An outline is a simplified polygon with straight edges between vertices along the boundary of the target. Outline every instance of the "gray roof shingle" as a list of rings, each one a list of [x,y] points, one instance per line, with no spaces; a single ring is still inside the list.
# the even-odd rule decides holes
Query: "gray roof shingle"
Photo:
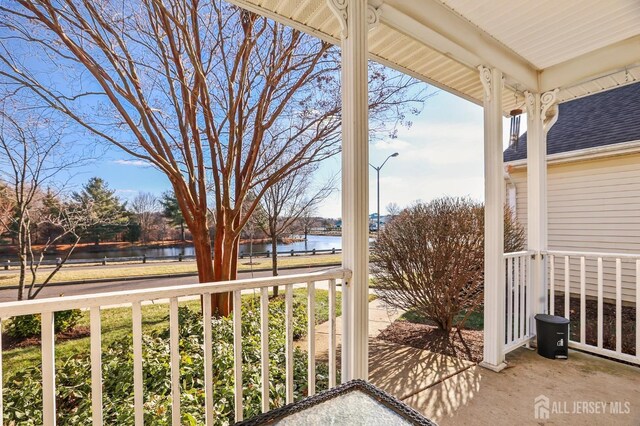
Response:
[[[558,120],[548,133],[547,140],[547,155],[626,142],[640,140],[640,82],[621,87],[560,104]],[[517,147],[509,147],[504,152],[504,161],[508,162],[527,158],[527,136],[525,132],[520,138]]]

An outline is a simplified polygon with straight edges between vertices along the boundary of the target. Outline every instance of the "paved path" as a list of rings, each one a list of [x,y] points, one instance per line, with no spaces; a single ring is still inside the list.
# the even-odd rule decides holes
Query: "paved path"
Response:
[[[145,279],[126,281],[114,279],[114,281],[94,283],[88,283],[68,285],[49,285],[42,290],[37,299],[60,296],[62,293],[66,296],[138,289],[153,288],[166,286],[186,284],[192,284],[197,282],[197,276],[188,276],[186,277],[176,277]],[[288,275],[320,271],[334,268],[333,267],[322,267],[306,267],[282,270],[280,272],[281,275]],[[16,299],[17,289],[0,289],[0,302],[14,301]],[[239,272],[237,276],[241,279],[264,277],[271,277],[271,271],[263,271],[251,273],[252,272]]]
[[[415,406],[419,409],[423,408],[424,396],[428,395],[429,389],[474,367],[475,363],[448,356],[385,341],[377,339],[378,334],[401,316],[402,311],[388,308],[379,298],[369,303],[369,325],[368,329],[369,343],[369,381],[373,384],[400,399]],[[322,361],[326,360],[328,355],[328,322],[316,326],[316,358]],[[341,317],[338,316],[336,329],[337,341],[340,342],[342,333]],[[295,343],[300,347],[306,349],[309,341],[304,340]],[[337,365],[340,365],[340,347],[337,351]]]

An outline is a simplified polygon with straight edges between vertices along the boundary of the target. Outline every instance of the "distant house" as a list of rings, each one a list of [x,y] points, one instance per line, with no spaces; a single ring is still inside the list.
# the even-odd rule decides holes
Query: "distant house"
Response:
[[[378,223],[377,217],[377,213],[373,213],[369,215],[369,230],[373,232],[373,231],[377,231]],[[387,222],[391,219],[391,215],[381,215],[380,218],[380,227],[383,228]]]
[[[558,120],[549,132],[547,141],[548,179],[548,249],[553,250],[640,254],[640,82],[560,104]],[[517,144],[504,151],[507,202],[512,208],[519,222],[527,226],[527,206],[526,133]],[[588,265],[587,284],[592,291],[596,284],[595,265]],[[633,298],[635,282],[623,282],[623,299]],[[571,268],[572,286],[578,281],[578,259],[573,259]],[[623,275],[630,278],[635,276],[635,266],[629,261],[622,266],[627,270]],[[605,280],[615,280],[613,265],[608,264],[605,270]],[[604,297],[613,296],[611,286],[607,284]],[[557,281],[562,283],[563,276]]]

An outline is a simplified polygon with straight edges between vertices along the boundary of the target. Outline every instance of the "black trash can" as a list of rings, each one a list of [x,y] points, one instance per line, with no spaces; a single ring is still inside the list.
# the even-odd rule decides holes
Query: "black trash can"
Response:
[[[543,314],[535,315],[537,335],[537,348],[538,354],[544,357],[552,359],[568,359],[569,319],[562,317]]]

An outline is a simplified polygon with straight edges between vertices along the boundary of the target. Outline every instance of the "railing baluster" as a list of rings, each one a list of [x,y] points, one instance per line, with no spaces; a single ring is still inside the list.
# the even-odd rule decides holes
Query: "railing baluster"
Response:
[[[135,426],[142,426],[144,421],[143,400],[143,364],[142,341],[142,314],[140,302],[134,302],[132,305],[132,320],[133,344],[134,396],[134,406]]]
[[[526,281],[525,268],[527,255],[519,258],[518,264],[519,268],[519,272],[520,276],[518,289],[519,295],[519,338],[522,339],[525,335],[524,321],[525,319],[525,303],[524,292]]]
[[[286,373],[285,377],[286,385],[285,383],[286,393],[286,403],[288,404],[293,402],[293,328],[293,286],[288,284],[285,288],[285,330],[286,334],[285,351],[285,363]]]
[[[534,334],[531,319],[532,310],[531,309],[533,302],[531,295],[532,295],[532,285],[531,280],[532,273],[531,268],[532,260],[531,256],[527,256],[526,267],[527,268],[526,275],[526,293],[525,293],[527,301],[525,305],[526,312],[525,317],[526,321],[525,330],[527,336],[531,336]],[[543,279],[547,278],[543,276]]]
[[[177,297],[172,297],[170,300],[170,358],[172,409],[172,426],[180,426],[181,422],[180,405],[180,365],[179,342],[178,305],[178,301]]]
[[[133,403],[135,419],[135,425],[140,426],[144,423],[144,400],[142,377],[142,308],[139,302],[134,302],[131,307],[131,319],[133,323]]]
[[[315,370],[316,372],[315,361],[315,282],[307,282],[308,290],[308,363],[308,395],[311,396],[315,394],[316,383]]]
[[[520,339],[519,332],[519,318],[518,318],[520,310],[519,285],[520,287],[520,259],[521,258],[517,257],[513,259],[514,261],[514,268],[513,287],[511,293],[513,297],[513,341]]]
[[[264,286],[261,290],[260,304],[261,306],[261,373],[262,395],[262,413],[269,411],[269,348],[268,344],[269,340],[268,333],[268,288]]]
[[[580,342],[584,344],[586,340],[586,260],[583,255],[580,259]]]
[[[564,265],[564,314],[565,318],[570,319],[570,260],[569,256],[565,256],[564,259],[565,260]]]
[[[336,386],[336,348],[337,344],[336,339],[336,280],[332,278],[329,282],[329,292],[328,296],[329,310],[329,346],[328,353],[329,357],[328,361],[329,373],[329,388],[332,388]]]
[[[599,349],[603,349],[603,261],[602,257],[598,257],[597,264],[597,327],[597,344]]]
[[[99,306],[90,307],[90,352],[91,364],[92,422],[93,425],[103,425],[102,391],[102,368],[101,357],[102,353],[101,349],[101,319]]]
[[[507,332],[506,343],[508,344],[512,342],[513,340],[512,326],[513,322],[513,279],[514,281],[513,272],[514,263],[512,257],[507,259],[507,318],[506,316],[507,323]]]
[[[551,255],[549,257],[549,270],[550,268],[549,275],[550,285],[549,306],[549,311],[550,315],[555,315],[555,256]]]
[[[0,423],[2,423],[2,419],[4,418],[3,403],[3,362],[2,353],[3,355],[2,344],[2,339],[3,325],[2,327],[3,318],[0,318]]]
[[[234,344],[234,391],[235,421],[238,422],[243,420],[243,393],[242,370],[242,325],[241,302],[241,290],[237,290],[233,292],[233,322]]]
[[[42,372],[43,412],[43,422],[44,426],[55,426],[56,422],[55,373],[55,352],[54,329],[54,312],[42,312],[41,317]]]
[[[205,416],[206,426],[212,426],[214,423],[213,396],[213,378],[212,331],[212,315],[211,294],[206,292],[203,296],[203,320],[204,346],[203,350],[204,358],[204,371],[205,393]]]
[[[636,350],[635,354],[637,358],[640,358],[640,260],[636,260],[636,301],[635,305],[636,319]]]
[[[622,287],[621,283],[622,281],[621,276],[622,272],[621,259],[616,257],[616,352],[621,353],[622,351]]]

